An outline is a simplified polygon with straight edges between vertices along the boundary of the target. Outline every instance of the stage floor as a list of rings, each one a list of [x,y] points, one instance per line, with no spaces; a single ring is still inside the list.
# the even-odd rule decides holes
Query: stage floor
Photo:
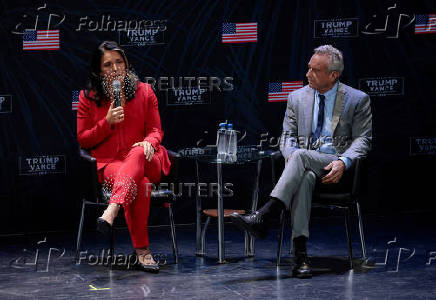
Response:
[[[177,227],[180,262],[176,265],[173,261],[169,227],[163,226],[150,228],[151,249],[164,263],[158,275],[120,268],[110,270],[95,258],[101,255],[102,249],[107,249],[108,243],[95,232],[89,231],[85,233],[82,250],[92,257],[87,261],[83,259],[79,264],[75,264],[75,233],[54,233],[1,237],[0,264],[0,299],[88,299],[100,298],[133,299],[149,298],[162,299],[325,299],[425,299],[436,298],[436,240],[434,218],[428,214],[411,214],[392,217],[364,216],[368,254],[376,265],[363,267],[358,259],[361,255],[360,243],[357,228],[353,225],[353,246],[356,265],[354,270],[348,270],[346,237],[343,217],[318,217],[311,220],[311,233],[308,248],[314,270],[313,279],[303,279],[291,278],[291,268],[289,232],[285,235],[281,266],[276,267],[277,230],[273,231],[266,240],[256,240],[254,257],[245,259],[243,234],[230,224],[226,223],[225,230],[226,264],[217,264],[217,237],[215,224],[211,224],[208,231],[205,257],[195,257],[195,238],[194,225],[182,225]],[[126,229],[117,231],[115,250],[117,254],[129,255],[132,251]]]

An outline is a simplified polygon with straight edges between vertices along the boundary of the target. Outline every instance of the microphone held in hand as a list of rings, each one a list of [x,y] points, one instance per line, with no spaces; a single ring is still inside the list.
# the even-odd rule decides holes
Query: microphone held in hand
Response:
[[[113,91],[114,95],[114,107],[116,107],[120,106],[120,94],[121,84],[119,80],[114,80],[112,84]]]

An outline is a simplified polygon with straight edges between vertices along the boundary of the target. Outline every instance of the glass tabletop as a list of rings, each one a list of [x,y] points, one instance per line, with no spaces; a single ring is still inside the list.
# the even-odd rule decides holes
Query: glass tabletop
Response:
[[[261,150],[255,146],[238,146],[237,153],[237,157],[236,161],[230,161],[227,159],[221,159],[217,158],[216,147],[200,148],[185,148],[178,151],[178,153],[182,155],[183,158],[193,159],[204,163],[217,164],[219,163],[227,165],[232,165],[243,164],[260,160],[269,157],[274,150]]]

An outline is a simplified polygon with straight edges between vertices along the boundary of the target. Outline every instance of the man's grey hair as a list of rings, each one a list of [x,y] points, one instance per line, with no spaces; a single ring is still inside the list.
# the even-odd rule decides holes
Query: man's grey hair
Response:
[[[328,65],[328,70],[329,72],[336,71],[341,75],[344,69],[343,55],[341,51],[337,49],[330,45],[323,45],[314,49],[314,54],[324,55],[328,55],[330,57],[330,61]]]

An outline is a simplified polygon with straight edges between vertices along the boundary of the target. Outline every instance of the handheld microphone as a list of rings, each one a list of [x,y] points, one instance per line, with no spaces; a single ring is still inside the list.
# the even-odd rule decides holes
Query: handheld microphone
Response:
[[[114,94],[114,107],[116,107],[120,106],[120,94],[121,84],[119,80],[114,80],[112,86]]]

